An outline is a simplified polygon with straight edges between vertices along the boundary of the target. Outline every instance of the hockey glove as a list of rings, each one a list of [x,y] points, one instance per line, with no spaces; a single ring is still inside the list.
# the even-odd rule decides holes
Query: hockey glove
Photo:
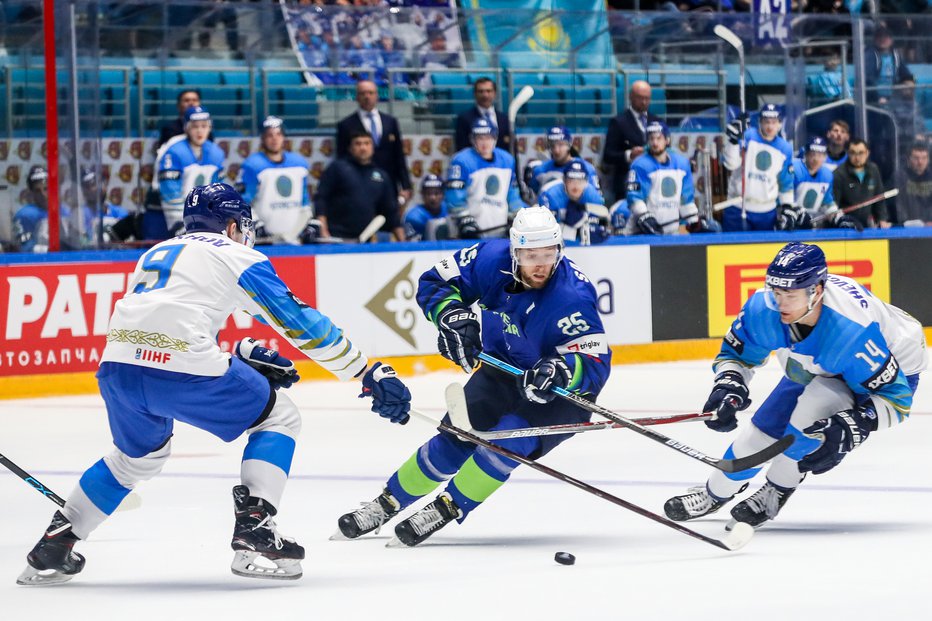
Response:
[[[808,211],[801,208],[797,213],[797,217],[796,221],[795,226],[797,230],[809,229],[813,228],[812,223],[812,218]]]
[[[655,217],[647,213],[641,215],[637,218],[636,223],[638,230],[641,234],[652,235],[663,235],[663,231]]]
[[[458,235],[458,239],[478,239],[480,236],[478,225],[474,217],[470,215],[464,215],[456,220]]]
[[[235,346],[235,354],[247,364],[266,377],[271,387],[276,390],[280,388],[288,388],[300,379],[292,361],[286,358],[276,351],[262,346],[257,340],[247,336]]]
[[[834,224],[836,228],[849,229],[854,229],[859,232],[863,230],[863,225],[855,218],[849,215],[840,213],[834,220]]]
[[[371,410],[394,423],[406,424],[410,417],[408,413],[410,409],[411,394],[405,384],[400,380],[392,367],[376,362],[365,374],[362,380],[363,387],[359,398],[372,397],[373,401]]]
[[[556,355],[539,360],[532,369],[525,371],[523,375],[517,378],[524,398],[532,402],[542,404],[548,403],[556,397],[556,393],[551,391],[552,387],[566,388],[572,378],[572,372],[562,356]]]
[[[743,138],[747,128],[747,118],[739,116],[726,126],[726,134],[728,139],[731,144],[738,145]]]
[[[701,412],[712,414],[712,418],[705,421],[705,425],[710,429],[721,432],[733,431],[737,426],[736,412],[747,408],[750,404],[749,391],[741,374],[735,371],[724,371],[716,377],[716,382],[710,395]]]
[[[461,366],[465,372],[470,373],[479,365],[479,354],[482,350],[480,327],[477,314],[462,304],[449,304],[440,314],[437,319],[437,325],[439,329],[438,342],[439,353],[445,358]]]
[[[820,447],[799,461],[798,465],[800,473],[811,472],[817,475],[827,472],[839,464],[847,454],[856,448],[866,440],[872,430],[876,430],[877,422],[876,413],[870,401],[854,409],[841,411],[826,419],[820,420],[805,429],[803,433],[813,438],[823,440]]]
[[[798,213],[791,205],[785,204],[780,206],[776,221],[776,230],[783,231],[793,231],[796,227],[796,226],[799,215]]]

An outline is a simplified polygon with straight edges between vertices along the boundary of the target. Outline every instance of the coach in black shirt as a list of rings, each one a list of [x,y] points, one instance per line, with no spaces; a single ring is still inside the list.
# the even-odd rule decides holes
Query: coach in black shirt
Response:
[[[369,132],[359,131],[350,135],[348,157],[335,159],[323,173],[315,201],[316,214],[321,223],[321,235],[348,238],[357,238],[375,216],[381,214],[387,219],[383,230],[391,230],[399,241],[403,241],[405,237],[396,206],[396,198],[391,180],[385,172],[373,164],[374,145]]]
[[[880,170],[877,165],[869,160],[870,151],[867,142],[857,138],[850,141],[848,148],[848,159],[833,172],[833,194],[839,209],[843,210],[881,195],[885,192]],[[891,225],[885,200],[881,200],[873,204],[848,212],[849,216],[858,220],[864,228],[871,226],[888,229]]]

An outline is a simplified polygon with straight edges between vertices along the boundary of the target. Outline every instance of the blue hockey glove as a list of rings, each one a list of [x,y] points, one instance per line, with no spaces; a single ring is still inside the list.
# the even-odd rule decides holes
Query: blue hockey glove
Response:
[[[776,223],[776,230],[783,231],[793,231],[796,227],[800,217],[798,212],[790,205],[784,204],[779,207]]]
[[[437,319],[437,325],[439,330],[438,341],[438,350],[443,357],[461,366],[465,372],[470,373],[479,365],[479,354],[482,350],[480,327],[477,314],[464,305],[455,303],[447,306],[440,314]]]
[[[362,380],[363,387],[359,398],[372,397],[373,403],[370,409],[393,423],[406,424],[410,417],[408,413],[410,409],[411,394],[405,384],[400,380],[392,367],[376,362],[365,374]]]
[[[566,388],[572,378],[572,372],[562,356],[556,355],[539,360],[532,369],[525,371],[523,375],[517,378],[524,398],[532,402],[542,404],[548,403],[556,397],[556,393],[551,391],[552,387]]]
[[[721,432],[733,431],[737,426],[736,412],[747,408],[750,404],[749,391],[741,374],[735,371],[724,371],[716,377],[716,382],[710,395],[702,410],[703,413],[710,413],[714,416],[710,419],[705,421],[705,425],[710,429]]]
[[[855,409],[841,411],[826,419],[820,420],[803,430],[804,434],[823,441],[820,447],[799,461],[798,466],[801,473],[810,472],[817,475],[827,472],[839,464],[847,454],[864,442],[872,431],[876,430],[877,418],[872,405],[869,401]]]
[[[246,337],[236,345],[235,354],[247,364],[265,376],[273,389],[288,388],[297,382],[300,378],[291,360],[286,358],[276,351],[262,346],[254,338]]]
[[[860,232],[863,230],[863,226],[859,220],[847,214],[840,213],[834,220],[834,226],[838,228],[849,229],[854,229]]]
[[[480,231],[477,223],[474,217],[470,215],[465,215],[456,219],[457,230],[459,239],[478,239],[480,236]]]
[[[663,235],[663,231],[655,217],[647,212],[637,217],[636,223],[639,233],[649,235]]]

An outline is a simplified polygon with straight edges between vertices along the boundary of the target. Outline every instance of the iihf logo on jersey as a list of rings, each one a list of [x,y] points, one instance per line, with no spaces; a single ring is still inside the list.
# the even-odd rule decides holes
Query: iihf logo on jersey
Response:
[[[152,362],[161,364],[165,364],[169,362],[171,358],[171,352],[160,352],[141,348],[137,348],[135,355],[135,359]]]

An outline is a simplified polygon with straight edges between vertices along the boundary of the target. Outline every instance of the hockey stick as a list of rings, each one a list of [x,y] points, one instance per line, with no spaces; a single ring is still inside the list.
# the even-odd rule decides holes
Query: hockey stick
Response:
[[[66,501],[59,496],[17,465],[4,455],[0,453],[0,463],[40,493],[60,507],[64,507]],[[128,511],[141,507],[141,498],[136,494],[130,493],[118,507],[117,510]]]
[[[739,88],[740,116],[742,123],[745,122],[746,112],[745,60],[743,42],[733,31],[721,24],[717,24],[713,30],[714,34],[720,38],[736,50],[738,54],[739,64]],[[745,145],[741,145],[741,156],[742,160],[741,171],[742,190],[741,191],[740,203],[742,210],[742,220],[746,225],[747,214],[744,206],[745,184],[745,160],[746,152]],[[743,144],[743,135],[741,141]]]
[[[892,189],[859,203],[846,207],[835,212],[820,215],[812,219],[813,224],[823,221],[830,216],[834,216],[838,214],[846,214],[896,196],[898,195],[899,191],[898,189]]]
[[[501,456],[522,464],[580,489],[689,536],[727,551],[735,551],[747,544],[754,535],[753,527],[739,521],[722,540],[712,538],[697,532],[587,483],[523,456],[501,447],[457,427],[435,419],[412,408],[410,412],[411,416],[430,424],[465,441],[473,443]]]
[[[386,217],[380,214],[375,216],[369,224],[363,230],[358,237],[358,243],[367,243],[371,237],[386,223]]]
[[[535,94],[533,87],[525,85],[512,100],[509,105],[507,114],[511,132],[511,141],[510,148],[514,161],[514,169],[515,179],[518,184],[519,188],[523,190],[523,181],[521,171],[519,170],[516,122],[517,116],[520,110]],[[522,198],[525,193],[522,192]]]
[[[794,435],[787,435],[760,451],[751,455],[734,459],[714,458],[706,455],[696,449],[636,423],[563,388],[554,386],[551,390],[563,399],[570,401],[583,409],[601,416],[675,450],[685,455],[722,471],[731,473],[738,472],[760,465],[782,453],[795,441]],[[482,351],[478,358],[505,373],[515,376],[523,376],[523,371]]]

